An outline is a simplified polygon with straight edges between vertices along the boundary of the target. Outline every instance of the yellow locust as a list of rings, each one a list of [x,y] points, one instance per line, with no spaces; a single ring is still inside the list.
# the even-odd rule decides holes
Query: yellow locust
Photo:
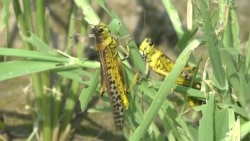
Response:
[[[139,50],[142,56],[145,60],[147,64],[147,72],[149,67],[151,69],[154,71],[159,74],[163,76],[167,76],[172,69],[174,65],[174,62],[163,53],[160,49],[156,48],[156,47],[152,39],[150,38],[145,38],[139,47]],[[176,81],[176,84],[186,86],[190,86],[192,81],[184,76],[179,76]],[[200,83],[195,83],[191,86],[196,89],[200,89]],[[192,70],[196,68],[194,67],[185,67],[183,71],[194,71]]]
[[[100,92],[101,96],[107,91],[112,108],[114,121],[116,128],[116,129],[120,130],[123,129],[124,125],[124,109],[128,109],[129,104],[126,94],[127,96],[127,88],[124,80],[124,76],[121,59],[118,54],[117,48],[118,44],[117,40],[112,36],[107,25],[101,22],[98,25],[94,26],[93,31],[94,34],[96,39],[96,46],[101,66],[101,88]]]

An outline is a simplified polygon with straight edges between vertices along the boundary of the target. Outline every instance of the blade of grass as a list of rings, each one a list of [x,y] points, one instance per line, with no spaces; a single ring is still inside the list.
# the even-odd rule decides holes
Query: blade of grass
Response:
[[[79,95],[78,92],[80,87],[80,83],[77,82],[79,81],[73,81],[67,98],[65,104],[65,108],[64,106],[65,113],[64,113],[62,122],[60,128],[62,136],[59,137],[61,137],[59,140],[63,140],[61,139],[62,137],[63,139],[66,135],[68,137],[70,133],[71,132],[65,129],[69,126],[70,128],[71,126],[71,121],[77,100]]]
[[[161,109],[164,109],[164,111],[162,110],[159,111],[159,115],[163,123],[163,126],[168,135],[170,133],[174,135],[174,138],[175,136],[177,140],[187,140],[187,138],[189,135],[190,134],[186,127],[187,127],[186,123],[185,122],[178,114],[174,108],[174,106],[173,105],[169,103],[168,105],[164,104],[163,105]],[[185,130],[185,133],[184,133],[180,131]],[[192,136],[191,138],[190,136],[188,140],[191,140]],[[167,106],[170,105],[172,106]],[[169,138],[169,135],[168,136]]]
[[[249,84],[249,77],[246,76],[250,74],[245,73],[246,71],[245,64],[245,60],[242,56],[238,56],[238,62],[237,60],[239,67],[238,71],[237,73],[239,78],[239,82],[238,82],[240,85],[239,90],[240,88],[240,92],[236,94],[239,98],[239,100],[243,108],[247,111],[248,115],[248,117],[250,117],[250,113],[249,113],[250,111],[248,107],[247,109],[250,98],[249,93],[250,82]],[[236,89],[235,85],[234,88]]]
[[[204,23],[204,32],[205,38],[207,42],[206,46],[209,56],[213,70],[214,78],[217,80],[214,82],[218,82],[219,83],[215,85],[218,85],[221,90],[222,88],[222,90],[226,88],[225,77],[224,71],[222,67],[222,64],[220,56],[221,56],[219,51],[218,44],[219,46],[218,41],[215,32],[215,30],[212,25],[208,7],[207,5],[207,1],[203,0],[199,0],[200,12],[201,15]]]
[[[215,106],[214,99],[214,94],[210,94],[208,98],[208,103],[202,107],[205,108],[202,111],[202,118],[199,123],[200,123],[200,125],[198,129],[198,140],[207,141],[213,141],[214,139],[215,134],[214,131],[214,110]]]
[[[31,7],[30,1],[23,1],[25,17],[24,16],[25,20],[25,23],[28,31],[31,33],[33,32],[32,16]]]
[[[177,35],[178,39],[179,39],[183,36],[184,32],[182,28],[182,24],[177,11],[174,6],[171,0],[162,0],[163,3],[167,13],[169,16],[170,20],[172,23],[174,29]]]
[[[250,131],[250,121],[247,122],[242,124],[240,128],[240,138],[243,139],[244,139],[244,137],[248,135]]]
[[[231,42],[228,47],[233,47],[239,51],[240,53],[240,43],[239,36],[240,38],[239,29],[239,24],[237,14],[236,8],[235,7],[236,5],[234,0],[231,0],[227,1],[226,9],[227,8],[229,9],[228,22],[228,30],[226,31],[230,32],[229,35],[230,36],[229,40],[231,40]]]
[[[215,131],[216,135],[215,136],[215,140],[221,140],[225,139],[226,136],[228,132],[233,126],[235,123],[235,115],[233,110],[231,109],[224,109],[220,110],[216,109],[215,112],[215,119],[214,117],[215,125]]]
[[[2,9],[0,13],[1,13],[0,16],[1,14],[0,18],[1,16],[0,23],[0,31],[2,31],[5,27],[8,31],[8,29],[7,25],[8,26],[7,22],[8,24],[9,14],[10,16],[9,10],[9,6],[10,8],[11,1],[7,0],[3,0],[3,5]]]
[[[60,54],[64,56],[58,56],[58,54],[40,53],[42,52],[31,51],[16,49],[0,48],[0,55],[10,56],[19,57],[23,57],[29,59],[34,59],[37,61],[47,61],[55,63],[57,63],[57,66],[72,67],[81,67],[79,66],[86,68],[96,68],[100,67],[100,66],[99,62],[93,61],[83,60],[85,59],[81,60],[78,58],[72,57],[59,51]]]
[[[76,30],[75,28],[76,24],[77,8],[75,4],[73,4],[72,7],[71,12],[69,18],[69,25],[67,33],[67,41],[65,52],[68,54],[70,54],[72,49],[72,45],[73,47],[75,43],[74,37],[75,31],[76,33],[75,29]]]
[[[21,10],[20,4],[18,0],[14,0],[13,3],[13,8],[16,16],[17,22],[18,20],[19,33],[21,36],[25,36],[28,35],[27,27],[26,26],[24,16]],[[24,47],[27,49],[32,49],[32,45],[31,47],[28,43],[24,42]]]
[[[84,19],[92,26],[99,24],[101,20],[100,19],[94,11],[91,5],[90,4],[90,0],[74,0],[76,5],[82,9],[83,11]]]
[[[9,47],[10,45],[10,38],[9,34],[10,34],[9,30],[9,26],[8,22],[10,13],[9,7],[10,8],[11,1],[7,0],[3,0],[2,4],[3,4],[0,16],[1,17],[0,22],[0,31],[3,35],[4,33],[2,40],[5,41],[4,44],[5,47]],[[1,58],[2,62],[3,61],[7,60],[7,58],[8,57],[4,56],[2,57]]]
[[[35,61],[10,61],[8,62],[0,63],[0,67],[5,69],[0,69],[0,81],[1,81],[12,78],[29,74],[32,74],[36,72],[39,72],[52,69],[58,68],[57,63],[53,62]]]
[[[60,73],[62,71],[61,75],[65,76],[70,75],[72,75],[68,78],[72,78],[75,80],[79,82],[82,82],[81,78],[79,78],[79,74],[75,76],[76,73],[73,71],[78,68],[77,67],[77,66],[74,68],[72,67],[67,70],[69,71],[65,74],[66,73],[62,73],[67,69],[65,66],[61,66],[56,62],[51,62],[35,60],[24,60],[22,61],[12,61],[0,63],[0,67],[4,68],[5,69],[0,69],[0,81],[6,80],[9,79],[20,76],[26,75],[49,70],[53,70]],[[81,73],[88,75],[81,70],[82,71],[78,73]],[[86,66],[90,65],[91,64],[86,64]],[[71,71],[68,70],[73,69],[72,71]],[[19,67],[16,67],[17,66]],[[73,77],[74,76],[76,77]]]
[[[41,39],[44,41],[46,41],[46,32],[48,31],[44,30],[48,28],[46,28],[45,9],[45,4],[43,0],[37,0],[36,3],[36,9],[37,25],[37,34],[40,38]]]
[[[182,86],[176,86],[175,89],[175,91],[180,93],[183,94],[187,94],[189,96],[197,98],[201,100],[205,100],[206,96],[205,98],[205,93],[201,91],[191,88]]]
[[[249,70],[250,66],[250,35],[248,35],[248,39],[246,47],[247,50],[246,53],[245,57],[246,55],[246,60],[245,64],[246,68],[246,73],[250,73],[250,68]]]
[[[89,81],[82,80],[84,79],[81,77],[87,77],[91,78],[93,74],[91,73],[92,74],[88,74],[90,73],[83,70],[81,69],[83,68],[71,68],[73,69],[68,69],[64,71],[65,70],[60,71],[56,71],[58,74],[68,79],[73,79],[71,80],[78,81],[80,83],[87,85],[89,85]]]
[[[188,30],[184,32],[183,36],[182,36],[175,47],[175,49],[178,48],[182,50],[184,49],[184,46],[185,48],[188,42],[195,34],[198,30],[198,27],[194,27],[191,31]]]
[[[90,84],[88,87],[83,89],[80,95],[79,99],[81,104],[81,109],[84,111],[85,110],[87,106],[91,96],[93,95],[97,88],[99,83],[100,69],[98,69],[98,71],[97,69],[93,75],[93,77],[91,77]]]
[[[0,48],[0,55],[10,56],[19,57],[23,57],[29,59],[34,59],[46,61],[52,61],[60,63],[64,63],[69,62],[68,58],[64,58],[57,56],[54,54],[43,53],[35,51],[32,51],[19,49],[10,48],[12,49],[6,48]]]
[[[32,34],[30,36],[26,36],[25,35],[24,40],[28,42],[38,49],[42,52],[45,52],[46,53],[50,51],[51,49],[51,47],[47,46],[49,45],[45,43],[45,42],[40,39],[42,38],[40,38],[34,34],[30,33]]]

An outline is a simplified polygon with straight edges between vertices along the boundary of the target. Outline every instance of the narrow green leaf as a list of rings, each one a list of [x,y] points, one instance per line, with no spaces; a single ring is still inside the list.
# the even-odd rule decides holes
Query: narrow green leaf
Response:
[[[249,71],[250,71],[249,67],[250,69],[250,35],[247,36],[249,36],[248,39],[246,47],[247,51],[246,52],[246,62],[245,66],[246,64],[246,69],[247,71],[245,72],[250,73]]]
[[[184,32],[182,28],[182,24],[177,11],[174,6],[171,0],[162,0],[163,3],[167,13],[168,13],[170,19],[172,23],[174,29],[179,39],[183,36]]]
[[[99,24],[101,20],[100,19],[93,9],[90,3],[90,0],[74,0],[76,5],[81,8],[85,19],[89,24],[93,26]]]
[[[215,140],[218,141],[225,139],[227,134],[233,126],[235,122],[235,115],[233,110],[231,109],[224,109],[220,110],[216,109],[215,112],[215,119],[214,117],[215,125]]]
[[[185,48],[188,42],[195,34],[198,30],[198,27],[194,27],[191,31],[188,31],[188,30],[184,32],[183,36],[182,36],[175,47],[175,49],[178,48],[182,50],[184,49],[184,46]]]
[[[62,76],[73,80],[86,85],[88,84],[87,82],[83,80],[83,76],[86,77],[92,77],[92,75],[90,75],[86,72],[81,69],[83,68],[74,68],[72,69],[68,69],[61,71],[57,71],[58,74]]]
[[[250,131],[250,121],[247,122],[241,125],[240,131],[240,135],[241,139],[244,139],[245,136],[249,135]]]
[[[32,34],[28,37],[24,37],[24,40],[28,42],[38,49],[42,52],[47,53],[51,50],[51,46],[50,48],[43,40],[40,39],[42,38],[40,38],[34,34],[30,33]]]
[[[201,141],[213,141],[214,139],[215,134],[214,131],[214,110],[215,106],[214,99],[215,98],[213,94],[210,94],[208,98],[208,103],[205,105],[203,105],[202,116],[202,118],[199,123],[201,123],[198,125],[200,125],[198,129],[198,140]]]
[[[240,141],[241,136],[240,134],[241,132],[240,131],[241,127],[240,129],[241,125],[240,124],[240,120],[238,117],[236,121],[234,121],[234,123],[229,132],[227,132],[227,134],[226,138],[223,138],[223,140],[230,141]]]
[[[119,17],[117,16],[112,14],[108,8],[107,7],[104,0],[97,0],[97,2],[99,5],[100,6],[113,18]]]
[[[81,94],[79,98],[81,105],[81,109],[84,111],[85,110],[92,95],[93,95],[97,88],[99,83],[100,83],[99,78],[100,80],[100,69],[99,69],[97,70],[96,70],[90,81],[91,81],[90,85],[86,88],[83,88]]]
[[[9,9],[11,2],[10,0],[3,0],[2,3],[3,1],[3,6],[1,11],[0,14],[1,12],[0,18],[1,16],[0,23],[0,32],[4,29],[8,22],[9,17],[10,13],[9,14]]]
[[[67,58],[60,57],[55,55],[55,54],[50,53],[49,55],[49,53],[45,53],[34,51],[20,49],[8,48],[0,48],[0,55],[9,56],[17,57],[21,57],[29,59],[36,59],[46,61],[54,61],[60,63],[64,63],[69,62],[69,59]]]
[[[0,70],[0,81],[1,81],[12,78],[25,75],[34,73],[44,71],[59,68],[61,67],[57,66],[57,63],[53,62],[35,61],[27,61],[23,60],[25,61],[12,61],[1,63],[0,64],[0,68],[3,68],[1,69]]]
[[[209,9],[207,3],[207,1],[203,0],[199,0],[200,12],[201,15],[204,23],[204,29],[205,41],[207,41],[207,45],[206,46],[209,56],[213,70],[214,78],[215,79],[217,80],[213,82],[218,82],[218,84],[216,84],[220,89],[224,89],[226,88],[225,77],[224,71],[222,67],[222,62],[220,56],[221,56],[219,50],[219,45],[217,37],[215,33],[215,30],[213,26],[212,27],[210,12],[209,14]]]

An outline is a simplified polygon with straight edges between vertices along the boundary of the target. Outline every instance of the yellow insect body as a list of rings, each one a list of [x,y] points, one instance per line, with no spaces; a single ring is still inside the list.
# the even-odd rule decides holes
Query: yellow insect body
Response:
[[[156,47],[152,39],[148,38],[145,38],[141,44],[139,48],[139,50],[144,59],[146,60],[147,64],[148,67],[157,73],[163,76],[167,76],[174,66],[174,62],[169,58],[160,50],[157,48]],[[180,76],[179,76],[176,81],[176,84],[180,85],[189,86],[190,86],[191,82],[190,80],[184,77]],[[192,87],[198,89],[200,89],[200,85],[199,83],[195,83]],[[183,69],[186,70],[190,70],[190,67],[187,67]]]
[[[102,96],[106,90],[109,96],[110,102],[112,106],[114,120],[116,128],[120,130],[123,128],[124,124],[124,109],[128,109],[129,103],[126,95],[127,93],[127,89],[125,84],[124,77],[121,60],[118,54],[117,48],[118,44],[117,40],[113,38],[106,24],[105,24],[101,22],[100,24],[96,25],[93,29],[96,39],[96,45],[101,66],[101,90],[100,92]]]

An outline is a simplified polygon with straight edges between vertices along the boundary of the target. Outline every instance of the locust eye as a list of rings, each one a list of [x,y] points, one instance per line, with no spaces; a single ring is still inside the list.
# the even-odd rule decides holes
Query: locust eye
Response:
[[[149,38],[148,41],[149,45],[152,46],[154,45],[154,41],[153,40]]]
[[[104,31],[103,28],[98,28],[98,33],[102,33]]]

